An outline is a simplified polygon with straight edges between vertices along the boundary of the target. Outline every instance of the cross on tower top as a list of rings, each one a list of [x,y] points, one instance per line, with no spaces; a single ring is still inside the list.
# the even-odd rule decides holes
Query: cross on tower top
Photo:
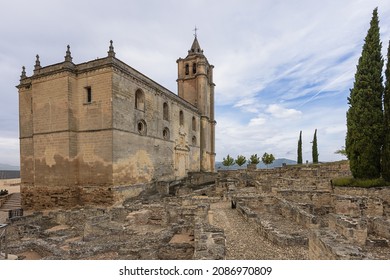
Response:
[[[196,25],[193,31],[196,33],[194,33],[195,39],[197,37],[197,33],[198,27],[197,29]]]

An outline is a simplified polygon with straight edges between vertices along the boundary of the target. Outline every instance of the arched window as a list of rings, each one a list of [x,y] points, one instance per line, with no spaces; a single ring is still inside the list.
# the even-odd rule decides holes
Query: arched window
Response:
[[[182,110],[180,110],[179,115],[179,120],[180,126],[183,126],[184,124],[184,114]]]
[[[194,75],[197,71],[197,68],[196,70],[197,66],[196,63],[193,63],[192,67],[193,69],[192,70]]]
[[[192,120],[192,130],[195,131],[196,131],[196,119],[193,115]]]
[[[169,119],[169,108],[167,102],[164,102],[163,105],[163,119],[168,121]]]
[[[144,111],[145,109],[145,101],[144,92],[143,94],[142,90],[138,89],[136,92],[135,97],[135,108],[139,110]]]
[[[170,132],[168,128],[166,126],[163,131],[163,139],[168,140],[170,139]]]
[[[185,66],[185,75],[189,75],[189,66],[187,63]]]
[[[140,135],[146,135],[147,131],[147,126],[145,121],[144,120],[140,120],[137,124],[137,130]]]

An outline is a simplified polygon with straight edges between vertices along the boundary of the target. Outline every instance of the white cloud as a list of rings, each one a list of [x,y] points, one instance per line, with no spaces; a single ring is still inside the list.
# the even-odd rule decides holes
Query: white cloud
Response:
[[[266,123],[266,119],[262,117],[257,117],[252,119],[251,119],[248,125],[250,127],[257,126],[261,126]]]
[[[270,104],[265,111],[271,114],[273,117],[281,119],[294,119],[299,118],[302,114],[302,112],[294,109],[288,109],[281,106],[277,104]]]

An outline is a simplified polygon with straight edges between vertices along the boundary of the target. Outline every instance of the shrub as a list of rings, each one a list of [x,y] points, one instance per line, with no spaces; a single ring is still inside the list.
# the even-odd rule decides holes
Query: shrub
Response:
[[[332,183],[334,186],[347,187],[367,187],[367,188],[371,187],[375,187],[390,186],[390,182],[386,182],[383,178],[367,179],[358,179],[351,177],[342,177],[338,178],[332,179]]]
[[[8,190],[0,190],[0,196],[3,195],[7,195],[8,194]]]

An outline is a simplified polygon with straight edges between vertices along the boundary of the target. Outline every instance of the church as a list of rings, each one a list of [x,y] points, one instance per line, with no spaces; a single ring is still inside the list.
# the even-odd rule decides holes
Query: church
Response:
[[[106,57],[75,64],[68,45],[63,62],[43,67],[37,54],[32,76],[27,76],[24,66],[18,87],[19,94],[19,108],[21,183],[23,209],[38,209],[56,207],[70,207],[89,204],[109,204],[115,202],[117,197],[134,196],[142,190],[141,185],[178,180],[184,178],[191,172],[215,172],[215,132],[213,67],[206,58],[196,35],[186,57],[177,59],[178,72],[177,85],[179,94],[175,94],[117,58],[111,40]]]

